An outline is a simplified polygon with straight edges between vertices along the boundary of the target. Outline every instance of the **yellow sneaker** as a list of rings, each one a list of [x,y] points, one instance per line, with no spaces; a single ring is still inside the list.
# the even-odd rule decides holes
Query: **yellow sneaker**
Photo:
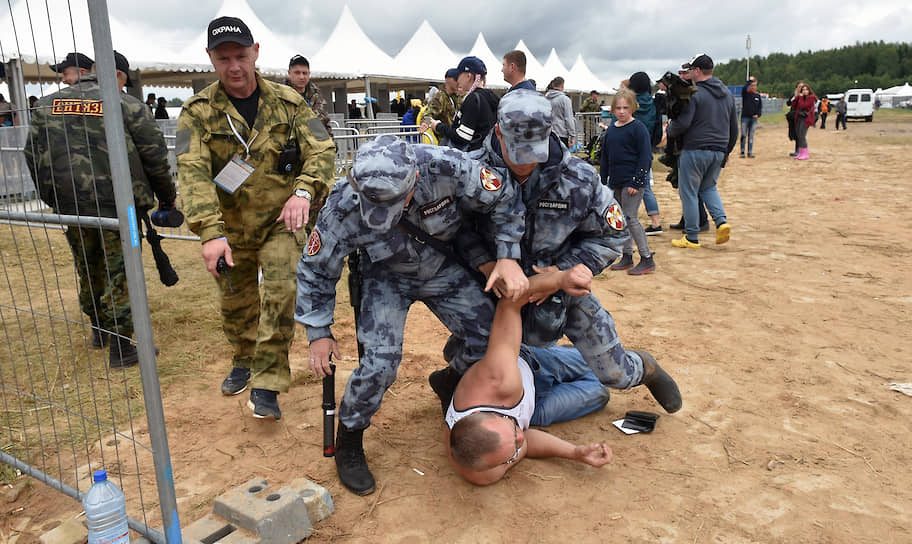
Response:
[[[688,240],[685,236],[680,239],[673,239],[671,242],[673,246],[681,248],[699,248],[701,247],[699,243],[695,243]]]
[[[726,243],[730,238],[730,227],[728,223],[724,223],[717,228],[716,233],[716,237],[715,244],[721,244]]]

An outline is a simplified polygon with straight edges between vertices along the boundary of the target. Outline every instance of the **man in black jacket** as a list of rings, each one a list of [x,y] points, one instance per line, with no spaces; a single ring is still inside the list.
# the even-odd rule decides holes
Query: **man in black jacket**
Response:
[[[456,69],[458,73],[457,82],[459,92],[465,94],[462,105],[455,115],[452,125],[447,125],[437,120],[432,121],[431,128],[439,137],[446,138],[451,146],[464,151],[473,151],[482,147],[484,138],[490,131],[496,122],[496,112],[499,100],[493,92],[485,88],[487,70],[483,62],[478,57],[470,56],[462,59]]]
[[[757,91],[757,82],[756,78],[752,78],[745,83],[742,95],[741,128],[740,145],[740,158],[745,158],[745,140],[747,140],[747,157],[754,158],[753,150],[754,136],[759,117],[762,115],[762,100]]]

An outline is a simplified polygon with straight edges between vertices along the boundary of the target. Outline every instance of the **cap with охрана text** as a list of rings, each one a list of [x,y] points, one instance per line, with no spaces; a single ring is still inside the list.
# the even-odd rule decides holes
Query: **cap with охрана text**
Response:
[[[230,42],[239,44],[244,47],[249,47],[253,45],[254,41],[251,33],[248,27],[240,18],[224,16],[215,19],[208,24],[207,37],[208,42],[207,49],[212,50],[224,43]]]

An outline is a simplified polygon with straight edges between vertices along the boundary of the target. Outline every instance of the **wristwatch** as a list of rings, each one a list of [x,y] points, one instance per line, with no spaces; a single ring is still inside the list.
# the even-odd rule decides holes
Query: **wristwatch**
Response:
[[[299,188],[294,190],[294,196],[301,198],[307,199],[308,201],[312,201],[313,196],[308,190]]]

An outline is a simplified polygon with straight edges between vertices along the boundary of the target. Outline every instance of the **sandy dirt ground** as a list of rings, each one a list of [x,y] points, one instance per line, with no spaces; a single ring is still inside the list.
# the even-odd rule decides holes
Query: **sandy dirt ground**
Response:
[[[328,488],[337,511],[318,526],[310,542],[427,542],[908,543],[912,518],[912,398],[888,388],[892,382],[912,382],[912,243],[905,226],[912,218],[909,150],[912,146],[912,115],[866,123],[849,123],[848,132],[810,129],[810,161],[791,160],[784,125],[760,125],[754,159],[731,158],[718,184],[733,232],[729,244],[715,246],[712,232],[703,234],[701,250],[672,248],[668,224],[676,221],[681,207],[670,184],[655,182],[667,233],[648,240],[656,255],[658,271],[642,278],[609,271],[596,278],[593,290],[613,315],[625,347],[649,350],[678,381],[685,402],[682,411],[666,416],[644,388],[613,392],[608,408],[579,420],[550,427],[548,431],[575,443],[608,441],[615,460],[601,470],[566,460],[523,460],[501,483],[480,489],[464,482],[446,465],[439,405],[425,378],[440,365],[446,331],[421,304],[414,306],[407,325],[405,352],[398,378],[365,436],[366,453],[379,487],[374,494],[358,498],[340,486],[332,460],[321,457],[321,388],[306,370],[306,344],[301,333],[293,350],[294,387],[280,398],[284,418],[276,424],[253,420],[243,406],[247,396],[224,398],[218,388],[231,360],[209,297],[199,312],[211,317],[196,323],[153,315],[162,366],[178,351],[189,371],[162,387],[181,522],[186,525],[210,512],[215,497],[258,476],[276,488],[303,476]],[[79,505],[41,484],[33,484],[3,506],[2,534],[25,544],[79,510]],[[199,262],[196,245],[168,242],[185,289],[213,289]],[[631,409],[662,412],[654,434],[625,436],[610,424]],[[339,363],[341,379],[356,365],[351,311],[340,307],[336,332],[346,356]],[[194,346],[168,345],[174,329],[197,327]],[[149,282],[153,311],[179,291],[165,291]],[[147,513],[151,525],[161,525],[154,499]],[[155,493],[150,467],[147,493]]]

